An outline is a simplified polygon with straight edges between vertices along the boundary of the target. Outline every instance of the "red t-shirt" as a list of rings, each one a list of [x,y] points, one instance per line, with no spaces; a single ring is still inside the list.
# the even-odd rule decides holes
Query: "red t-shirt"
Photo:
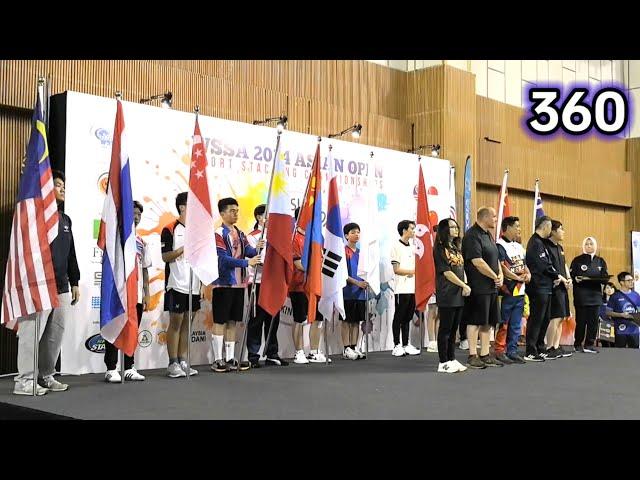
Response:
[[[298,270],[294,265],[294,270],[291,282],[289,286],[289,292],[304,292],[304,286],[305,272]],[[304,245],[305,236],[298,231],[297,230],[294,236],[292,247],[293,249],[293,258],[294,262],[301,259]]]

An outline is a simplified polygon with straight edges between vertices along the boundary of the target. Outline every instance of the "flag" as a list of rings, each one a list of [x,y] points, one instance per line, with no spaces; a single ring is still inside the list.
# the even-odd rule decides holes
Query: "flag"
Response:
[[[98,237],[98,247],[103,250],[100,308],[100,324],[102,337],[129,356],[134,354],[138,341],[138,328],[136,307],[138,275],[130,167],[127,147],[128,147],[121,101],[117,99],[117,107],[107,188]]]
[[[417,213],[415,247],[415,292],[416,310],[421,311],[425,311],[429,298],[435,293],[435,267],[433,255],[433,226],[430,221],[429,208],[421,161],[419,167]]]
[[[345,254],[345,245],[343,239],[343,229],[340,211],[340,205],[337,178],[331,149],[328,156],[329,170],[329,181],[327,215],[324,237],[324,243],[322,273],[322,296],[318,305],[318,310],[325,318],[330,319],[335,309],[345,319],[343,288],[347,285],[348,272]]]
[[[299,216],[298,226],[305,231],[305,238],[301,261],[305,271],[304,290],[308,298],[308,319],[309,323],[315,322],[317,301],[322,295],[322,267],[323,259],[322,212],[321,177],[320,166],[320,147],[318,143],[308,183],[307,190]]]
[[[471,188],[472,178],[472,167],[471,156],[469,155],[466,159],[465,165],[464,180],[463,205],[464,221],[464,233],[470,228],[472,224],[471,205],[471,198],[472,192]]]
[[[455,193],[455,167],[450,165],[449,188],[449,201],[450,209],[449,207],[450,218],[457,220],[456,200]]]
[[[55,275],[51,255],[50,243],[58,234],[58,217],[48,150],[45,126],[43,121],[40,94],[38,93],[32,121],[32,128],[26,154],[24,169],[20,181],[9,243],[9,253],[7,261],[0,322],[8,328],[17,330],[19,317],[59,307]]]
[[[361,229],[361,234],[359,244],[360,249],[357,275],[368,283],[370,288],[376,296],[380,293],[380,254],[379,229],[380,221],[378,207],[378,189],[373,177],[369,177],[366,192],[367,197],[366,206],[366,216],[359,221]],[[375,170],[374,165],[370,165],[371,170]]]
[[[287,297],[289,284],[293,274],[293,255],[291,245],[291,241],[293,234],[293,217],[291,213],[291,196],[285,170],[285,159],[280,146],[280,136],[277,144],[272,173],[270,193],[266,212],[268,216],[267,221],[268,228],[265,233],[267,246],[262,274],[268,281],[261,284],[258,301],[258,305],[274,317],[285,303]]]
[[[195,274],[203,284],[208,285],[218,278],[218,263],[214,219],[211,207],[211,200],[208,183],[206,150],[201,134],[197,117],[196,116],[189,179],[189,192],[187,198],[187,203],[184,248],[184,258],[190,266]]]
[[[532,230],[535,234],[535,224],[538,217],[544,216],[543,204],[540,193],[539,186],[539,181],[537,178],[535,184],[534,202],[533,217]]]
[[[495,240],[501,237],[501,227],[502,221],[505,217],[510,216],[510,209],[509,205],[507,184],[509,171],[505,169],[505,171],[499,195],[499,199],[497,217],[497,221],[495,235]]]

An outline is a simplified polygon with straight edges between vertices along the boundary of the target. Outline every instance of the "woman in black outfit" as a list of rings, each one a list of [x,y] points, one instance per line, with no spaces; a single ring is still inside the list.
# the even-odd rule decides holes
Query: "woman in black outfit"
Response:
[[[576,325],[574,347],[577,352],[592,353],[599,353],[595,345],[598,328],[599,310],[602,303],[602,285],[609,283],[607,265],[604,259],[596,254],[597,248],[597,241],[592,237],[586,237],[583,241],[583,254],[575,257],[571,263],[570,270],[573,282],[574,301],[576,316]]]
[[[464,262],[460,247],[460,231],[457,222],[452,219],[445,219],[439,222],[436,239],[433,251],[436,273],[436,295],[440,317],[437,339],[440,363],[437,372],[442,373],[455,373],[468,369],[455,359],[455,337],[461,319],[464,305],[463,296],[468,296],[472,290],[464,281]]]

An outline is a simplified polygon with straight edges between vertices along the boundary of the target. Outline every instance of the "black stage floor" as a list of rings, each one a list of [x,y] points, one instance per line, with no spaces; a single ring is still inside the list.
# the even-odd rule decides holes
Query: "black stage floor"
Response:
[[[200,374],[188,380],[167,378],[164,370],[145,371],[146,381],[121,384],[105,384],[102,374],[62,377],[70,386],[69,391],[34,398],[12,395],[13,379],[0,379],[0,419],[58,419],[67,418],[101,420],[106,419],[452,419],[640,419],[640,351],[628,349],[602,349],[599,355],[576,353],[573,357],[538,363],[472,370],[457,374],[437,374],[438,354],[426,353],[420,356],[395,358],[388,352],[374,352],[365,360],[351,361],[335,356],[332,364],[290,365],[286,367],[265,367],[240,373],[213,373],[207,364],[199,367]],[[458,359],[463,362],[467,353],[458,351]]]

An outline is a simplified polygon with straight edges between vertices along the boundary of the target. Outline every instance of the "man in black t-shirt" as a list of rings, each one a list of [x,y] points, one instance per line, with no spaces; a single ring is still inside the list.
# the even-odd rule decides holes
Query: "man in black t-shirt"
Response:
[[[467,282],[471,289],[471,294],[467,300],[468,304],[466,310],[469,314],[467,321],[467,333],[469,344],[469,354],[468,365],[472,368],[480,369],[488,366],[495,367],[504,365],[489,355],[491,327],[496,325],[499,313],[497,301],[497,289],[503,284],[503,276],[499,263],[499,256],[495,241],[489,230],[495,228],[497,219],[495,209],[488,207],[483,207],[478,210],[476,223],[468,230],[463,239],[462,246]],[[480,357],[476,354],[478,334],[480,338],[481,346]]]

